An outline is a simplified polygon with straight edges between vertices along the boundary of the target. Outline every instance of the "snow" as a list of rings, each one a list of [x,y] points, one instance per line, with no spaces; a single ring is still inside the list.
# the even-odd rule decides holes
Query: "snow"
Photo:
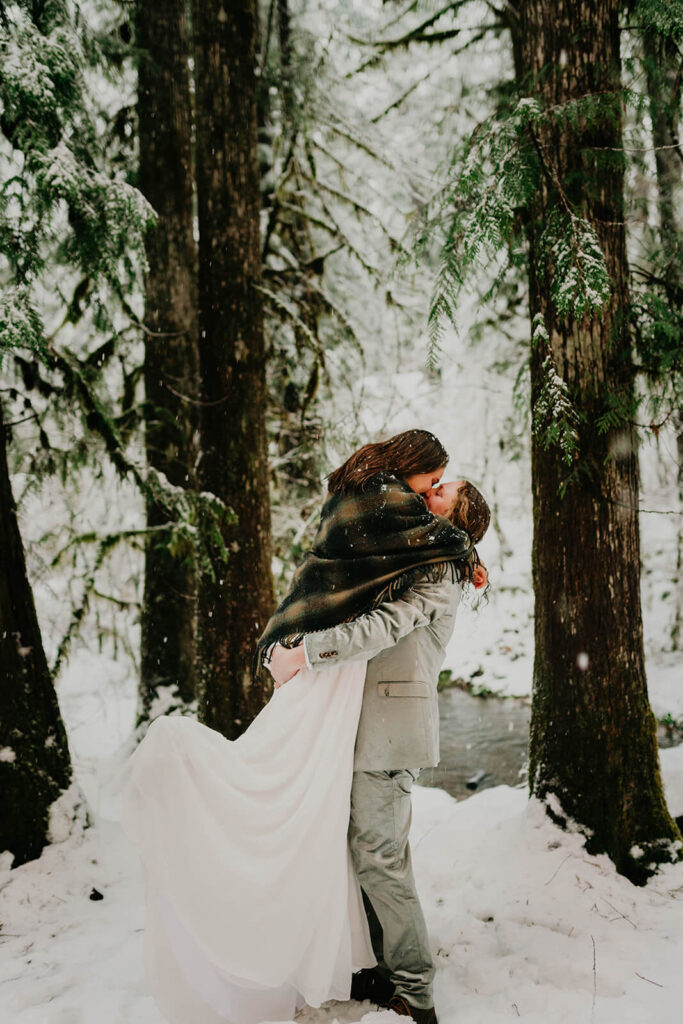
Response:
[[[646,1019],[671,1024],[679,1020],[683,987],[679,955],[683,944],[683,865],[667,866],[642,889],[617,874],[607,857],[587,855],[580,835],[562,832],[548,820],[542,807],[522,790],[503,786],[485,791],[459,804],[442,790],[418,787],[414,792],[414,818],[411,836],[417,881],[436,958],[436,1005],[441,1024],[494,1024],[519,1018],[531,1024],[577,1024],[642,1024]],[[0,976],[0,1021],[24,1024],[164,1024],[145,986],[143,960],[144,895],[137,857],[117,824],[110,820],[105,787],[101,794],[104,813],[94,813],[92,826],[46,848],[41,858],[10,871],[8,856],[0,862],[0,903],[3,961]],[[299,1024],[392,1024],[400,1019],[388,1011],[374,1013],[372,1005],[349,1002],[300,1011]],[[672,813],[683,814],[683,746],[662,751],[663,774]],[[120,761],[121,753],[101,762],[105,775]]]
[[[535,1024],[633,1024],[678,1022],[683,991],[679,956],[683,943],[683,864],[665,868],[641,890],[617,874],[607,858],[587,856],[580,835],[560,832],[522,790],[498,786],[458,803],[441,790],[416,789],[413,837],[415,867],[437,963],[436,1002],[441,1024],[488,1024],[519,1019]],[[135,856],[111,816],[108,786],[130,745],[136,706],[135,630],[118,611],[111,630],[120,636],[119,649],[87,630],[57,681],[80,791],[86,795],[92,826],[83,833],[73,825],[75,794],[56,807],[51,826],[55,842],[39,860],[10,871],[8,857],[0,859],[0,941],[4,955],[0,978],[0,1021],[26,1024],[164,1024],[145,987],[142,947],[144,914],[142,882]],[[506,381],[455,337],[449,339],[439,378],[416,366],[393,374],[369,373],[356,385],[364,394],[364,423],[368,432],[418,426],[436,431],[451,454],[448,478],[471,477],[489,495],[499,517],[479,549],[492,572],[489,604],[477,611],[461,607],[446,662],[453,674],[504,695],[530,693],[533,663],[533,600],[530,569],[531,529],[528,450],[523,445],[514,459],[484,440],[510,436],[512,373]],[[655,713],[683,717],[680,652],[668,651],[677,521],[672,516],[643,514],[643,590],[648,679]],[[676,509],[671,439],[664,433],[642,452],[644,508]],[[35,588],[46,639],[54,644],[68,613],[66,578],[54,572]],[[80,496],[82,523],[134,516],[124,488],[108,483]],[[300,1013],[299,1024],[398,1024],[399,1018],[352,1002]],[[660,752],[671,813],[683,815],[683,746]],[[36,533],[63,512],[27,496],[23,521]],[[129,592],[133,587],[132,556],[116,566]],[[95,888],[105,899],[88,899]]]
[[[415,868],[437,960],[436,1003],[441,1024],[488,1024],[519,1019],[535,1024],[640,1024],[651,1019],[667,1024],[680,1020],[683,864],[665,868],[641,890],[618,875],[606,858],[586,855],[580,835],[560,832],[522,790],[498,786],[458,803],[441,790],[416,789],[413,837]],[[0,858],[0,945],[0,1021],[21,1024],[164,1024],[145,987],[142,948],[144,896],[136,857],[111,816],[108,786],[129,747],[135,717],[137,668],[129,648],[138,646],[124,625],[118,655],[87,631],[57,682],[76,772],[77,788],[56,804],[50,826],[55,843],[39,859],[9,872],[10,857]],[[533,599],[530,574],[531,533],[527,455],[494,458],[480,440],[498,435],[510,407],[499,378],[453,344],[438,381],[420,369],[365,377],[367,426],[397,429],[417,424],[441,434],[451,454],[450,477],[469,476],[495,498],[499,520],[479,548],[491,569],[492,587],[488,605],[476,612],[462,606],[445,663],[454,674],[502,694],[530,694],[533,659]],[[643,589],[648,675],[655,713],[683,717],[680,653],[667,650],[676,531],[673,517],[643,515]],[[643,460],[644,507],[675,508],[674,480],[666,470],[668,440],[647,447]],[[300,1024],[398,1024],[394,1014],[372,1012],[372,1006],[346,1003],[300,1013]],[[65,579],[54,573],[35,589],[48,642],[59,636],[67,608]],[[671,813],[683,815],[683,746],[660,752]],[[83,496],[84,516],[130,515],[124,493],[109,487]],[[56,511],[26,500],[25,521],[37,532]],[[92,827],[82,832],[83,809],[77,806],[79,791],[86,796]],[[129,588],[128,562],[118,563]],[[99,901],[88,899],[94,888],[105,896]]]
[[[665,868],[641,890],[617,874],[607,858],[587,856],[580,836],[558,830],[523,790],[498,786],[459,803],[439,789],[418,788],[414,794],[414,864],[437,960],[436,1001],[441,1024],[493,1024],[520,1019],[533,1024],[673,1024],[680,1019],[683,990],[679,956],[683,945],[683,864]],[[58,679],[58,694],[69,737],[77,781],[51,808],[49,846],[40,859],[10,871],[11,855],[0,854],[0,1022],[30,1024],[164,1024],[145,986],[142,949],[144,896],[137,858],[114,820],[110,784],[130,748],[135,717],[142,557],[139,549],[120,547],[98,574],[98,590],[125,602],[126,610],[108,600],[97,604]],[[475,610],[462,606],[445,664],[455,676],[503,696],[531,694],[533,655],[529,426],[515,404],[519,369],[527,358],[530,326],[507,297],[496,307],[480,302],[487,282],[462,296],[458,331],[445,331],[438,372],[426,370],[425,316],[431,284],[429,267],[392,276],[386,292],[402,304],[402,314],[358,286],[343,256],[328,258],[333,271],[326,287],[365,342],[364,360],[340,347],[325,355],[336,393],[326,400],[325,470],[341,462],[357,442],[416,426],[434,431],[452,455],[445,479],[471,478],[491,501],[495,521],[480,547],[492,584],[487,606]],[[351,174],[370,183],[375,195],[365,200],[396,237],[403,237],[406,221],[439,184],[435,168],[447,161],[447,140],[480,116],[479,101],[504,59],[499,42],[487,40],[474,60],[466,54],[437,63],[435,51],[396,53],[395,62],[343,85],[343,73],[358,66],[358,51],[342,42],[364,18],[364,37],[373,38],[381,5],[355,0],[348,13],[330,0],[307,4],[315,51],[329,46],[319,33],[329,7],[338,15],[338,105],[327,117],[381,152],[386,168],[350,148],[342,154]],[[69,619],[88,550],[77,548],[78,573],[51,563],[71,538],[69,523],[82,534],[140,527],[143,502],[132,486],[119,482],[103,458],[101,474],[71,481],[66,490],[49,480],[38,493],[16,473],[14,481],[44,640],[52,661]],[[681,653],[670,650],[679,510],[674,433],[666,427],[642,446],[642,547],[642,590],[648,682],[655,715],[683,720]],[[350,1002],[299,1014],[301,1024],[396,1024],[401,1018]],[[660,752],[671,813],[683,815],[683,746]],[[378,125],[354,120],[358,111],[382,111],[427,70],[433,77]],[[381,247],[346,214],[343,226],[373,265],[382,261]],[[317,523],[318,507],[315,494],[294,540],[305,545]],[[90,342],[87,330],[66,327],[59,343],[78,352]],[[34,89],[35,71],[13,57],[13,73]],[[458,15],[479,25],[490,13],[472,4]],[[57,152],[53,170],[65,188],[68,166]],[[318,152],[322,177],[333,182],[334,167]],[[54,327],[63,319],[62,304],[54,301]],[[12,760],[12,748],[3,747],[0,760]],[[278,559],[274,567],[278,579],[286,566]],[[339,109],[348,100],[348,119]]]
[[[559,830],[524,790],[504,787],[486,790],[460,803],[439,789],[415,788],[412,839],[415,869],[437,964],[436,1004],[441,1024],[488,1024],[519,1019],[535,1024],[575,1024],[580,1020],[596,1024],[673,1024],[679,1020],[683,988],[679,955],[683,944],[683,864],[666,867],[641,889],[617,874],[608,858],[586,855],[581,835]],[[60,694],[76,770],[76,783],[54,806],[50,827],[54,842],[39,859],[10,871],[11,855],[0,856],[0,1021],[24,1024],[165,1024],[145,985],[143,961],[144,893],[137,856],[114,819],[116,810],[111,783],[128,753],[135,706],[135,679],[123,679],[119,662],[79,649],[60,680]],[[400,1017],[349,1001],[301,1011],[296,1024],[397,1024]],[[664,782],[671,813],[683,815],[683,745],[661,751]],[[467,624],[478,632],[467,644],[480,649],[491,629],[491,613],[467,614]],[[82,791],[87,794],[91,826],[83,831]]]

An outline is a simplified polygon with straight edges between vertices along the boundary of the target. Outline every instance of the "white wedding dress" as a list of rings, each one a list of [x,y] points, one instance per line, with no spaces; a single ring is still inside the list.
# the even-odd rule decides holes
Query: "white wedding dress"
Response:
[[[277,691],[246,732],[233,743],[191,718],[161,717],[154,722],[125,769],[122,814],[124,827],[139,849],[147,888],[146,961],[152,993],[171,1024],[249,1024],[291,1020],[298,1006],[315,1006],[329,999],[349,999],[351,972],[375,963],[357,881],[351,867],[347,841],[354,747],[366,670],[366,660],[301,672]]]

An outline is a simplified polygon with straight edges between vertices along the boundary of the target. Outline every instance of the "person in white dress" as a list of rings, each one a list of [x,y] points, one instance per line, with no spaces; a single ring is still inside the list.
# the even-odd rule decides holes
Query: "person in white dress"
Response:
[[[290,1021],[299,1006],[349,997],[352,972],[373,967],[375,957],[347,842],[355,743],[364,692],[367,655],[343,663],[299,671],[286,687],[276,688],[270,701],[242,736],[232,742],[190,718],[164,717],[155,720],[125,769],[123,824],[140,852],[147,889],[146,957],[151,989],[166,1018],[174,1024],[256,1024],[263,1021]],[[410,574],[421,567],[452,565],[445,553],[458,539],[437,523],[435,528],[411,533]],[[410,605],[411,596],[393,585],[405,574],[397,571],[391,582],[396,599],[364,614],[377,615],[387,606]],[[430,478],[424,490],[438,482],[440,474],[427,467]],[[406,485],[389,483],[390,497]],[[374,597],[387,592],[384,575]],[[393,565],[394,552],[378,555]]]
[[[437,1024],[433,990],[434,966],[424,919],[413,876],[408,838],[411,818],[411,789],[421,770],[439,762],[438,675],[453,630],[462,587],[458,581],[446,575],[441,581],[419,581],[400,599],[345,624],[304,636],[302,644],[291,649],[276,647],[269,666],[278,687],[305,667],[341,665],[358,658],[367,661],[363,700],[355,749],[349,836],[353,865],[361,887],[379,968],[361,971],[353,978],[352,997],[371,1000],[421,1024]],[[485,533],[490,517],[488,507],[476,488],[466,481],[457,481],[426,492],[431,510],[450,516],[477,543]],[[483,568],[478,579],[475,571],[474,585],[486,583]]]

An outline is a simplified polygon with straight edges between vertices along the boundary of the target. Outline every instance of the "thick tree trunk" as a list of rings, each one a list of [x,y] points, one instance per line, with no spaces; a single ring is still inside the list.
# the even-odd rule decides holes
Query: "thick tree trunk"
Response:
[[[314,406],[322,362],[317,354],[311,364],[310,351],[297,326],[294,331],[297,360],[280,358],[271,386],[271,399],[277,403],[278,415],[277,441],[279,461],[283,468],[277,475],[279,485],[289,491],[290,499],[296,503],[304,501],[311,491],[315,492],[324,469],[320,464],[319,429],[314,416],[307,415]],[[323,274],[323,260],[318,261],[309,223],[301,211],[303,182],[295,171],[295,192],[290,195],[287,212],[280,209],[271,211],[269,228],[274,227],[279,239],[295,257],[299,272],[290,279],[289,299],[294,302],[299,316],[315,337],[319,337],[319,321],[324,312],[323,304],[317,291],[309,286],[309,278]],[[289,0],[277,0],[280,74],[286,148],[290,153],[295,154],[300,127],[295,107],[292,26]],[[307,379],[303,382],[300,371],[307,367]],[[292,328],[287,324],[285,332]]]
[[[556,448],[545,448],[537,436],[532,441],[533,514],[534,518],[533,575],[536,602],[534,686],[530,752],[530,788],[558,821],[574,820],[587,832],[589,850],[607,852],[620,871],[635,881],[645,880],[653,862],[672,857],[670,842],[681,838],[666,808],[660,776],[654,718],[649,707],[645,676],[639,585],[638,466],[635,435],[629,427],[599,432],[595,423],[616,394],[626,403],[632,394],[633,374],[627,319],[627,267],[623,213],[623,170],[619,90],[619,0],[520,0],[517,76],[522,94],[536,96],[545,109],[600,93],[609,109],[598,121],[579,115],[577,125],[558,125],[551,117],[535,143],[546,177],[529,220],[531,315],[542,314],[557,371],[566,382],[581,419],[581,461],[563,498],[559,490],[567,471]],[[557,317],[538,241],[550,207],[566,199],[588,219],[597,233],[613,286],[612,297],[599,316],[586,314],[581,321]],[[537,400],[543,379],[543,348],[532,347],[532,404]]]
[[[67,739],[44,651],[31,588],[27,576],[25,560],[11,488],[6,451],[6,434],[0,405],[0,851],[9,850],[14,854],[16,866],[39,856],[47,841],[49,806],[71,782],[71,765]]]
[[[283,86],[284,111],[286,119],[290,121],[292,114],[293,95],[291,29],[291,20],[288,0],[277,0],[278,8],[278,27],[280,58]]]
[[[650,29],[643,34],[643,45],[657,177],[659,216],[663,248],[668,255],[667,275],[675,300],[683,288],[680,269],[682,260],[683,230],[680,196],[683,165],[678,147],[680,123],[679,113],[681,88],[679,53],[672,39],[659,36]],[[678,528],[677,543],[674,620],[671,631],[672,648],[677,651],[683,643],[683,522]],[[679,508],[683,513],[683,409],[679,409],[676,422],[678,461],[678,488]]]
[[[185,0],[167,0],[162,5],[140,1],[137,10],[137,44],[140,51],[138,101],[140,153],[139,187],[157,212],[159,220],[146,239],[149,268],[145,284],[145,339],[146,447],[148,465],[163,473],[173,485],[188,488],[196,486],[196,433],[198,425],[197,254],[193,234],[193,179],[191,155],[191,106],[188,62],[189,48]],[[162,540],[149,542],[146,550],[141,649],[140,719],[148,719],[156,699],[164,694],[163,705],[174,699],[187,704],[195,695],[196,580],[191,554],[172,554]],[[151,527],[167,521],[167,513],[152,500],[147,500],[147,522]]]
[[[683,521],[679,525],[677,533],[676,572],[675,584],[676,588],[674,620],[671,631],[671,642],[673,650],[680,650],[683,645]],[[677,444],[678,464],[677,477],[679,510],[683,519],[683,410],[679,410],[678,419],[676,426],[677,434]]]
[[[672,39],[657,36],[652,30],[643,33],[643,43],[646,75],[657,175],[660,223],[664,240],[673,251],[679,248],[682,235],[681,212],[677,197],[681,182],[682,163],[678,149],[680,120],[679,109],[681,88],[680,77],[680,55]],[[678,268],[674,265],[675,284],[680,284]]]
[[[198,216],[199,222],[200,363],[202,387],[200,480],[202,489],[216,494],[236,512],[238,524],[224,533],[230,553],[226,564],[215,557],[216,580],[201,579],[199,602],[200,715],[203,721],[232,738],[242,733],[265,700],[264,684],[251,678],[255,644],[273,608],[270,542],[270,507],[267,464],[265,358],[259,286],[261,274],[255,61],[256,14],[254,0],[194,0]]]

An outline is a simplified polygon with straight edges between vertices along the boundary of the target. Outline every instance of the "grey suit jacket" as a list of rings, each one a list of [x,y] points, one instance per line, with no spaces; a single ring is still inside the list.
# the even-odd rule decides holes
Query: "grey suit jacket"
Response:
[[[438,675],[453,628],[462,590],[461,585],[447,578],[440,583],[420,582],[398,600],[388,602],[348,623],[306,635],[304,642],[308,661],[312,668],[354,658],[369,658],[355,751],[354,770],[370,771],[430,767],[439,762],[439,724],[437,694]]]

